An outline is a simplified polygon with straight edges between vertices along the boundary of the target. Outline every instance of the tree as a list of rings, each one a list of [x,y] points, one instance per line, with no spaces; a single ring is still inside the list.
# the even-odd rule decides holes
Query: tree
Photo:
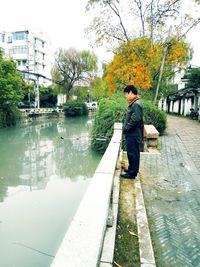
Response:
[[[122,42],[126,42],[139,37],[150,36],[152,44],[157,40],[164,41],[168,30],[169,25],[174,25],[173,31],[175,35],[181,37],[187,30],[199,23],[198,19],[194,19],[189,10],[185,13],[183,8],[184,4],[184,0],[126,0],[122,1],[118,0],[88,0],[87,11],[89,11],[96,7],[96,14],[90,26],[87,28],[86,32],[96,36],[95,42],[100,45],[104,42],[117,46]],[[196,8],[200,4],[199,0],[191,0],[194,4],[196,1]]]
[[[43,107],[55,107],[57,102],[57,95],[56,95],[54,90],[51,86],[47,87],[41,86],[40,89],[40,106]]]
[[[18,102],[23,98],[23,94],[22,89],[23,85],[23,81],[16,68],[16,64],[11,60],[5,59],[1,50],[0,51],[0,126],[16,125],[16,119],[20,117],[17,107]]]
[[[73,48],[71,48],[67,50],[63,49],[59,49],[56,54],[55,58],[55,62],[54,66],[52,70],[52,75],[53,79],[58,81],[60,82],[60,86],[63,92],[67,95],[67,99],[69,99],[70,92],[75,85],[80,85],[80,83],[85,84],[87,84],[94,75],[94,73],[97,69],[97,59],[95,55],[87,50],[79,51]]]
[[[90,84],[90,88],[92,99],[99,101],[104,97],[108,95],[109,89],[108,91],[108,87],[104,78],[96,77],[96,78],[92,80]]]
[[[3,58],[3,54],[0,50],[0,106],[2,109],[7,105],[12,106],[10,105],[14,105],[17,106],[18,102],[22,99],[23,95],[22,89],[23,83],[23,81],[21,77],[17,71],[15,62],[9,59],[7,59]]]
[[[107,73],[106,78],[110,91],[113,92],[124,87],[126,84],[132,83],[136,85],[139,89],[146,90],[151,89],[157,83],[160,66],[162,60],[163,52],[165,48],[160,42],[155,43],[153,47],[151,45],[151,39],[146,37],[147,38],[138,38],[120,46],[121,47],[117,50],[113,60],[107,67]],[[188,46],[185,42],[178,40],[174,36],[170,41],[170,47],[168,52],[166,56],[165,65],[163,71],[163,75],[165,80],[170,80],[174,75],[174,68],[177,67],[182,68],[187,64],[188,58],[188,54],[189,50]]]
[[[187,78],[188,80],[186,84],[186,87],[198,89],[196,88],[200,88],[200,68],[193,68],[188,70]]]
[[[164,48],[162,52],[162,60],[158,60],[160,65],[156,72],[157,84],[153,86],[157,88],[154,97],[154,103],[157,103],[158,94],[162,85],[163,73],[164,68],[168,69],[166,61],[168,54],[173,54],[169,51],[172,46],[167,37],[169,30],[169,25],[173,25],[173,35],[177,37],[177,40],[184,41],[186,36],[189,31],[200,23],[200,19],[193,18],[194,8],[188,9],[186,14],[184,10],[184,4],[187,1],[179,0],[127,0],[123,1],[117,0],[89,0],[87,8],[89,11],[92,8],[99,7],[99,12],[86,32],[95,34],[96,38],[96,43],[100,45],[105,42],[111,44],[111,48],[116,55],[116,47],[121,47],[123,43],[128,43],[132,40],[143,37],[144,38],[149,37],[151,42],[151,47],[153,48],[155,44],[161,43]],[[139,70],[133,80],[148,88],[148,84],[152,84],[152,81],[148,80],[149,75],[147,65],[138,65]],[[191,0],[198,12],[197,8],[200,3],[199,0]],[[113,79],[112,75],[107,79]],[[134,68],[136,72],[136,63]],[[173,64],[173,68],[177,66]],[[125,75],[122,75],[126,80]]]

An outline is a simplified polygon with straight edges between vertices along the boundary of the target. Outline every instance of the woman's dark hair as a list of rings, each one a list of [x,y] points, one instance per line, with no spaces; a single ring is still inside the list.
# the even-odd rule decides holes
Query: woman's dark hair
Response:
[[[137,94],[138,94],[137,88],[133,85],[129,85],[124,88],[124,93],[130,93],[130,91],[136,95]]]

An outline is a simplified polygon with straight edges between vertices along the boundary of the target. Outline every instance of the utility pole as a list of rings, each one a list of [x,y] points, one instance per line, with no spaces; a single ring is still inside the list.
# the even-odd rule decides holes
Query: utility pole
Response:
[[[158,82],[156,90],[156,92],[153,103],[156,104],[157,100],[158,94],[159,91],[162,78],[163,71],[166,57],[168,52],[168,50],[171,44],[170,44],[169,40],[171,33],[172,27],[171,25],[168,32],[168,36],[166,42],[166,47],[165,47],[163,56],[160,69]],[[187,35],[187,34],[192,28],[197,26],[200,22],[200,18],[198,18],[186,31],[186,32],[179,37],[178,40],[180,40]]]
[[[27,82],[29,86],[30,79],[29,74],[30,68],[30,64],[29,55],[30,57],[29,50],[29,33],[27,30],[26,34],[26,38],[27,52],[27,56],[26,67],[27,73],[24,74],[26,78],[27,75]],[[29,108],[30,106],[31,99],[30,96],[30,87],[28,87],[28,98]]]
[[[168,43],[165,48],[164,51],[164,52],[161,64],[159,75],[157,86],[155,95],[154,99],[154,103],[155,105],[157,101],[158,93],[159,91],[162,78],[163,71],[166,58],[170,44]]]
[[[39,88],[39,75],[37,75],[35,81],[34,79],[34,84],[35,98],[35,108],[40,108],[40,103]]]
[[[39,76],[37,76],[37,83],[36,81],[37,87],[37,108],[40,108],[40,98],[39,85]]]
[[[172,28],[172,26],[170,26],[168,33],[166,45],[164,51],[162,60],[160,68],[158,81],[155,95],[154,99],[155,100],[153,101],[155,105],[157,102],[158,93],[159,91],[162,78],[163,71],[165,63],[166,58],[168,51],[169,48],[171,44],[170,45],[169,39],[171,34]]]

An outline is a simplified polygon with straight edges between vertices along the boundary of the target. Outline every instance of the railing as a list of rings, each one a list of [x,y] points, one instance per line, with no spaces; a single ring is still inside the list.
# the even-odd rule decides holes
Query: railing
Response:
[[[119,154],[122,135],[122,123],[115,123],[113,136],[98,166],[91,182],[84,196],[68,230],[55,257],[51,267],[94,267],[99,265],[103,244],[107,222],[108,215],[112,191],[113,185],[113,179]]]
[[[57,113],[63,112],[63,109],[57,108],[27,108],[23,109],[20,109],[21,112],[26,115],[31,114],[49,114],[55,112],[59,112]]]

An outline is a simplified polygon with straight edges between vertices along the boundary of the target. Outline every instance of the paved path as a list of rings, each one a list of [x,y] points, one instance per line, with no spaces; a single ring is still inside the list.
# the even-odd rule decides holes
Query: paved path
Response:
[[[160,267],[200,267],[200,122],[168,115],[168,127],[165,135],[160,138],[161,155],[143,154],[141,161],[141,179],[148,216],[153,243],[157,266]]]

